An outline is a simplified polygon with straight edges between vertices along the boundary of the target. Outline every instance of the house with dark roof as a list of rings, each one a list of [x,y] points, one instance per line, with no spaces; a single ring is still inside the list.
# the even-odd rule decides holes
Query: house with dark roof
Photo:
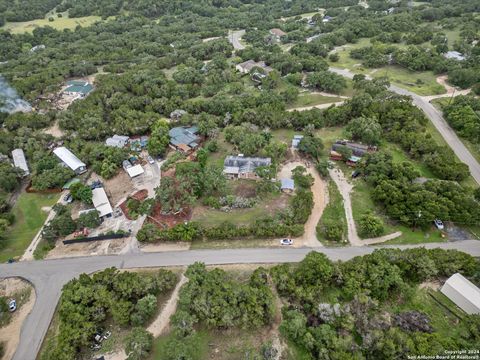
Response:
[[[190,127],[176,127],[169,130],[170,142],[170,147],[175,150],[179,151],[185,154],[187,154],[193,151],[198,148],[201,139],[198,135],[198,126],[192,126]]]
[[[224,169],[223,173],[230,179],[249,179],[256,180],[260,178],[255,171],[258,167],[263,166],[267,166],[271,165],[271,158],[249,157],[245,157],[242,155],[237,156],[226,156],[224,163]]]

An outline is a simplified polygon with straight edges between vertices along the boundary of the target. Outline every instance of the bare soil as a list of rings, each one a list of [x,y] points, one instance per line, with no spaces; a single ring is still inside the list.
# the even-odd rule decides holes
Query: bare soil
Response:
[[[27,282],[18,278],[8,278],[0,281],[0,296],[4,296],[8,298],[15,298],[17,305],[17,310],[13,313],[9,324],[1,328],[0,329],[0,342],[5,343],[5,354],[2,360],[10,360],[13,356],[18,345],[22,324],[32,309],[35,302],[35,293],[32,286]]]
[[[126,172],[122,169],[120,169],[116,176],[108,180],[102,179],[101,180],[103,182],[106,192],[113,207],[116,207],[124,200],[135,190],[132,182],[130,178]],[[97,177],[100,179],[100,176],[95,176]]]

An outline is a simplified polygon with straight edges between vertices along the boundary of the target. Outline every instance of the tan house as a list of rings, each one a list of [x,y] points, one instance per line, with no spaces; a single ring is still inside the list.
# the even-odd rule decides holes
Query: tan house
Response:
[[[276,39],[274,40],[280,41],[282,37],[287,35],[287,33],[286,33],[280,29],[276,28],[270,30],[270,34]]]

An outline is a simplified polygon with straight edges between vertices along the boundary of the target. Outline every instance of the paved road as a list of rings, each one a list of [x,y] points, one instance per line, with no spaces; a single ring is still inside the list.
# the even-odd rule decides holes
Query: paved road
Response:
[[[25,321],[22,327],[20,342],[13,360],[34,360],[39,350],[52,318],[60,296],[62,286],[70,280],[82,273],[89,273],[113,266],[120,268],[129,268],[189,265],[196,261],[201,261],[207,264],[267,263],[298,262],[309,252],[313,250],[324,253],[333,260],[347,260],[353,257],[371,253],[376,247],[363,247],[327,248],[279,248],[204,250],[150,253],[74,258],[24,262],[0,265],[0,271],[1,277],[19,276],[35,284],[36,302],[32,311]],[[474,256],[480,256],[480,241],[470,240],[448,243],[424,244],[428,248],[458,249]],[[408,246],[396,246],[404,249]]]
[[[428,98],[420,96],[412,92],[394,85],[390,85],[390,90],[398,94],[411,96],[414,104],[422,110],[445,140],[460,160],[464,163],[468,165],[472,176],[479,185],[480,183],[480,165],[456,134],[451,128],[443,117],[440,111],[436,109],[433,105],[429,103]],[[330,71],[351,79],[355,74],[347,69],[332,68],[331,66]],[[368,75],[367,78],[371,79]]]
[[[241,50],[245,49],[245,46],[241,44],[240,40],[243,35],[245,34],[245,30],[240,30],[236,31],[229,31],[228,39],[229,41],[233,46],[235,50]]]

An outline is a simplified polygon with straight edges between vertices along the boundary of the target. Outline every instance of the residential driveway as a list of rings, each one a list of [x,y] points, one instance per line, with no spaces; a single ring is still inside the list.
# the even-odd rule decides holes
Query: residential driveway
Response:
[[[229,41],[233,46],[235,50],[241,50],[245,49],[245,46],[241,44],[240,40],[245,33],[245,30],[238,30],[236,31],[229,31],[228,39]]]
[[[440,111],[435,108],[429,101],[429,97],[423,97],[404,89],[394,85],[390,85],[390,90],[398,94],[412,97],[414,104],[422,110],[445,140],[459,159],[469,167],[472,176],[479,185],[480,183],[480,163],[475,159],[443,117]],[[333,72],[348,78],[352,78],[355,74],[347,69],[341,69],[332,67],[328,69]],[[371,79],[368,75],[367,79]]]

